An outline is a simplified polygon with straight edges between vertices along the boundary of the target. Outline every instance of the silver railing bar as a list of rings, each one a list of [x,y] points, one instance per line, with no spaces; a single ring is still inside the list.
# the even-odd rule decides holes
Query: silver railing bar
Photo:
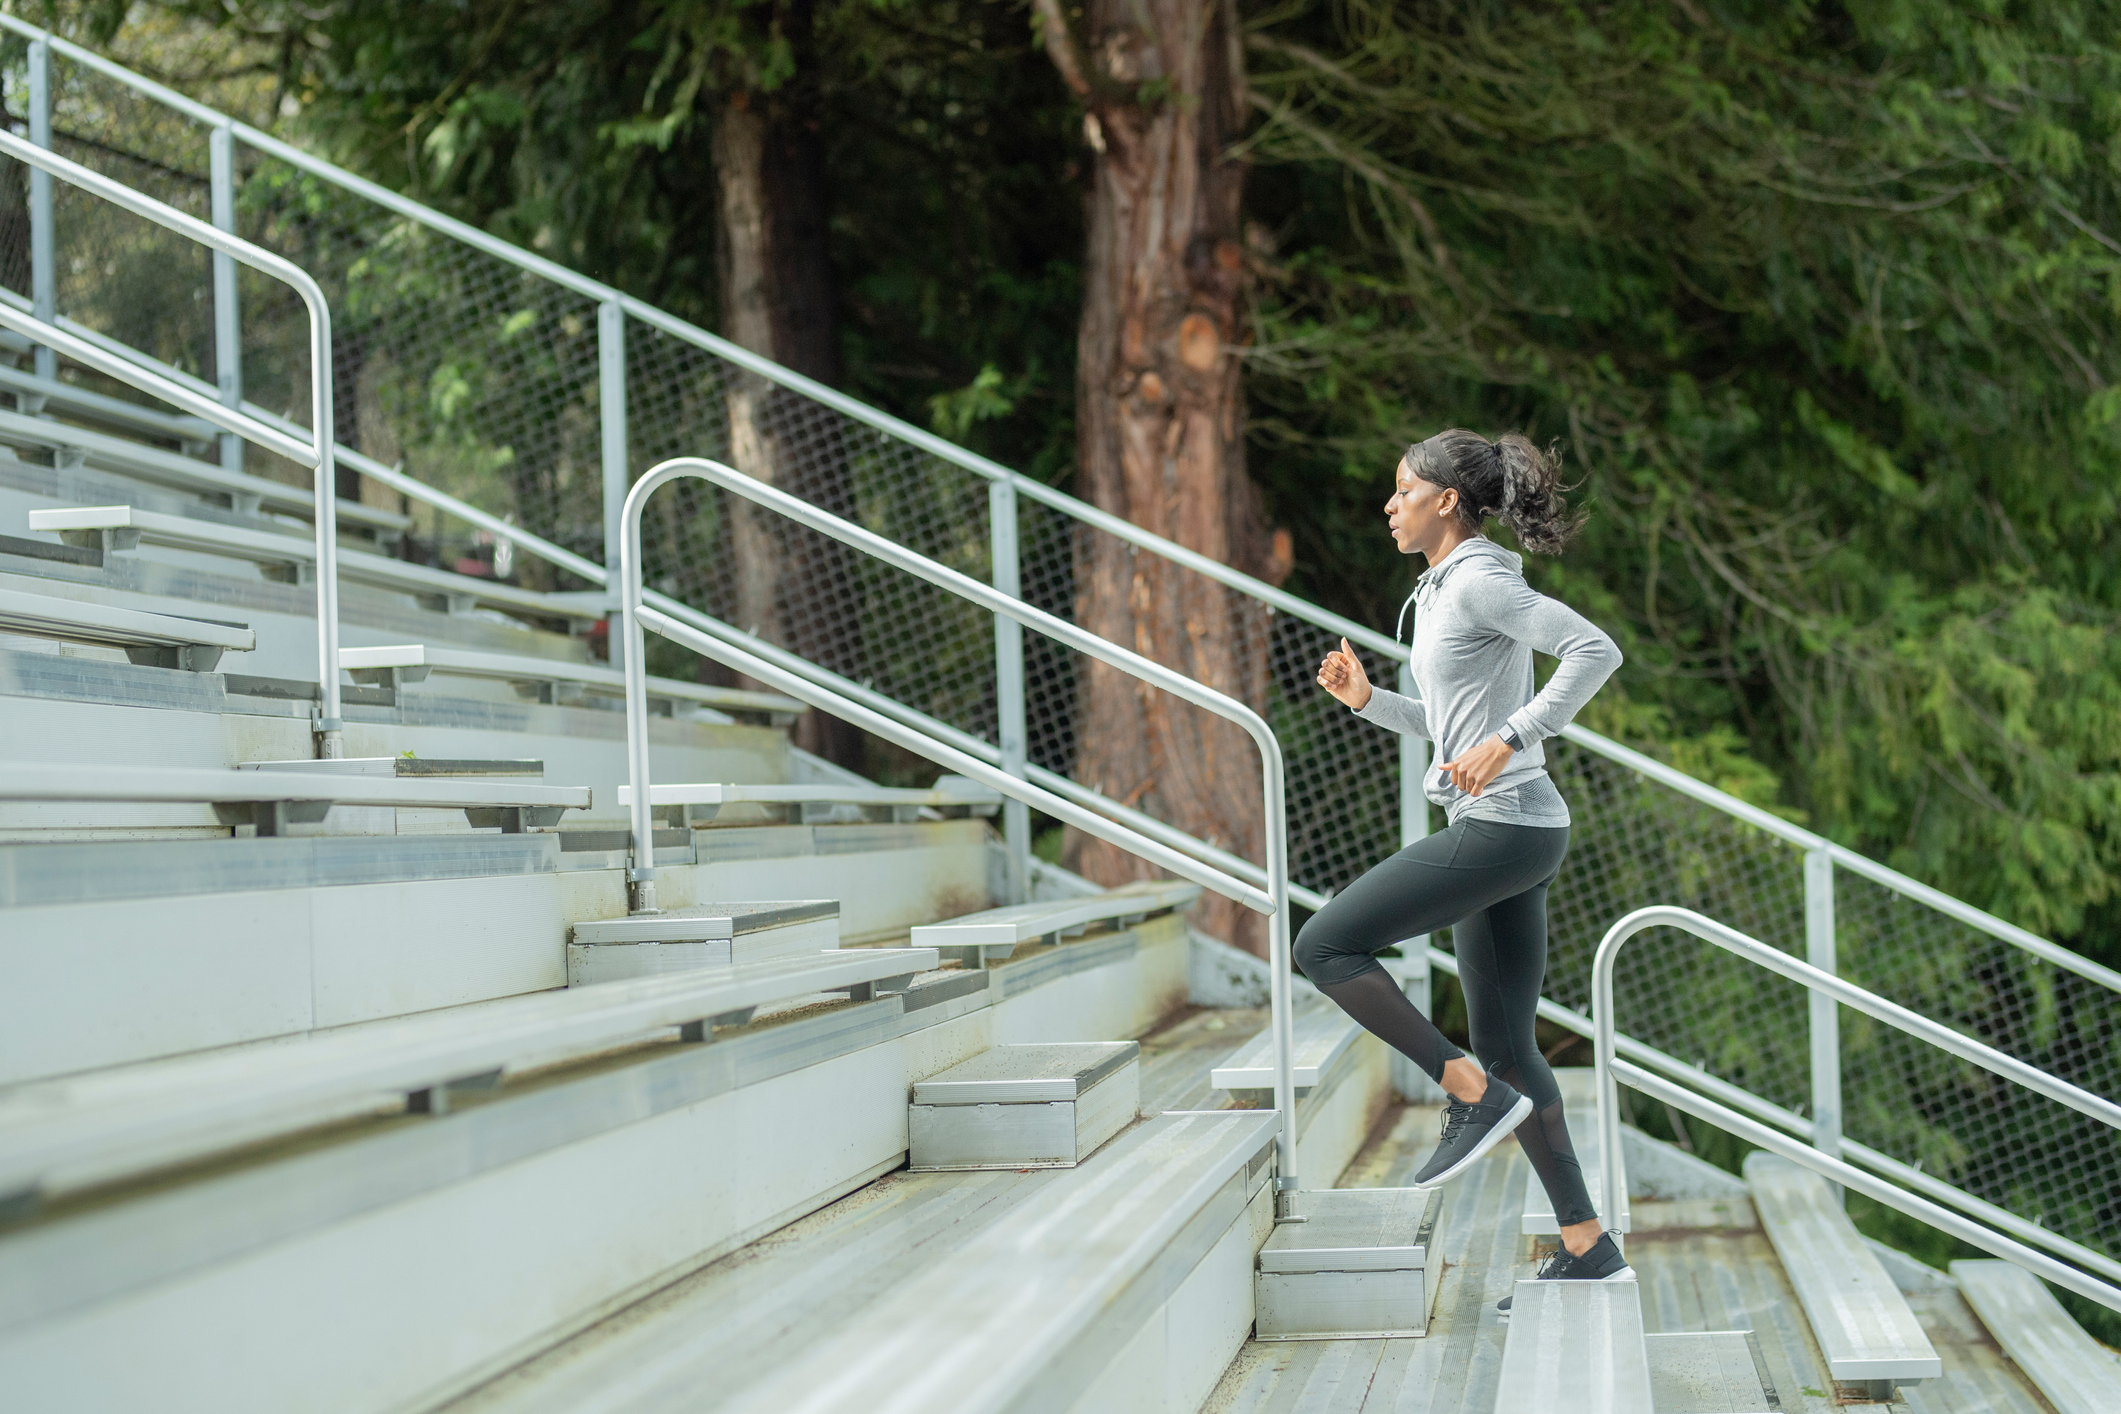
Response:
[[[641,629],[641,513],[647,498],[664,483],[687,476],[710,482],[1067,645],[1233,722],[1251,735],[1261,755],[1269,913],[1270,1026],[1275,1050],[1278,1172],[1275,1182],[1277,1221],[1295,1218],[1288,1206],[1299,1187],[1292,1064],[1291,975],[1284,764],[1278,740],[1263,718],[1244,704],[1135,653],[722,464],[703,458],[676,458],[657,465],[638,481],[626,500],[622,563],[630,768],[634,795],[635,862],[652,881],[653,864],[645,683]],[[1039,803],[1021,792],[1032,792],[1109,831],[1122,829],[1079,807],[979,762],[999,790],[1003,781],[1028,803]],[[1144,837],[1135,836],[1135,843],[1120,846],[1138,854],[1149,850],[1185,861],[1184,878],[1206,867]],[[968,765],[977,758],[953,751]],[[652,892],[642,906],[653,909]]]
[[[50,44],[52,50],[212,127],[224,127],[244,143],[494,257],[601,303],[616,302],[627,315],[984,478],[1009,481],[1020,494],[1173,561],[1280,610],[1378,652],[1397,655],[1402,645],[1380,633],[1219,563],[1113,515],[815,382],[602,283],[424,206],[206,106],[13,15],[0,14],[0,27]],[[1839,865],[2119,993],[2121,974],[1798,827],[1573,723],[1561,732],[1565,738],[1804,849],[1827,849]],[[521,536],[511,535],[516,544],[532,548]]]
[[[1630,938],[1649,927],[1676,927],[1891,1026],[2113,1127],[2121,1130],[2121,1105],[2050,1075],[2036,1067],[1769,946],[1693,910],[1667,905],[1654,905],[1633,911],[1614,924],[1601,943],[1593,963],[1593,1027],[1610,1028],[1612,973],[1618,950]]]
[[[292,262],[4,130],[0,130],[0,152],[278,279],[295,290],[308,309],[310,333],[313,459],[307,461],[313,472],[316,502],[314,516],[320,692],[320,715],[316,723],[322,757],[333,760],[343,755],[343,726],[339,678],[336,505],[332,411],[330,314],[318,283]]]
[[[2121,1312],[2121,1289],[2093,1278],[2075,1268],[1925,1198],[1907,1192],[1855,1166],[1823,1154],[1812,1147],[1624,1060],[1608,1059],[1608,1084],[1615,1077],[1643,1092],[1860,1193],[2007,1260],[2042,1278]]]
[[[1614,923],[1600,943],[1592,969],[1594,1059],[1604,1188],[1610,1208],[1622,1184],[1616,1072],[1623,1069],[1630,1085],[1832,1177],[1861,1171],[1808,1145],[1777,1134],[1773,1145],[1756,1136],[1776,1133],[1759,1122],[1617,1058],[1613,978],[1618,955],[1624,944],[1648,928],[1673,926],[1918,1037],[1938,1047],[2110,1125],[2121,1127],[2121,1107],[2048,1075],[2031,1066],[1774,949],[1691,909],[1655,904],[1632,912]],[[1862,1182],[1847,1185],[2052,1278],[2047,1268],[2056,1268],[2083,1282],[2082,1275],[1962,1217],[1865,1174]],[[2121,1292],[2093,1282],[2097,1290],[2074,1289],[2121,1309]],[[1682,1094],[1717,1112],[1717,1118],[1671,1098]]]

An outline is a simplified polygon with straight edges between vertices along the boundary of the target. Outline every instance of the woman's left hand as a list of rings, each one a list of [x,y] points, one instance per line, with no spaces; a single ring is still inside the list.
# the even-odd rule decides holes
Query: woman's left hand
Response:
[[[1492,736],[1453,760],[1441,764],[1439,769],[1447,773],[1455,787],[1476,798],[1501,772],[1515,753],[1499,736]]]

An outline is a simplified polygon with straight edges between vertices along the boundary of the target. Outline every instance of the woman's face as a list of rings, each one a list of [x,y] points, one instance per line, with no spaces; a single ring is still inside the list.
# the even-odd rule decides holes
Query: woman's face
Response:
[[[1427,551],[1441,539],[1448,524],[1456,515],[1457,490],[1442,488],[1417,476],[1403,457],[1397,467],[1395,491],[1385,505],[1388,524],[1397,548],[1404,554]]]

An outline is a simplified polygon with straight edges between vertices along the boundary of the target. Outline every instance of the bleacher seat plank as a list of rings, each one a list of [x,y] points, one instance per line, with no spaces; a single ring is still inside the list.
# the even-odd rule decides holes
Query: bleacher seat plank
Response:
[[[594,664],[424,644],[341,648],[341,667],[361,675],[400,674],[406,681],[421,670],[522,683],[569,683],[611,695],[624,696],[625,679],[622,671]],[[646,680],[650,697],[684,701],[730,710],[793,715],[805,711],[805,704],[780,694],[651,677]],[[586,612],[571,596],[548,596],[559,609]]]
[[[1948,1268],[1965,1298],[2004,1351],[2060,1414],[2110,1414],[2121,1409],[2121,1359],[2087,1335],[2038,1278],[2009,1262],[1993,1259],[1953,1261]]]
[[[133,531],[142,542],[221,555],[267,565],[313,567],[317,558],[313,540],[124,506],[106,506],[35,510],[27,518],[30,529],[54,532]],[[423,597],[486,604],[543,617],[578,620],[587,612],[573,602],[558,602],[543,593],[476,576],[462,575],[362,551],[341,549],[336,557],[340,578]]]
[[[210,671],[222,651],[248,652],[256,648],[256,633],[247,626],[125,608],[97,602],[0,588],[0,628],[68,641],[123,647],[161,648],[177,651],[202,648],[207,653],[174,665]]]
[[[1884,1393],[1885,1387],[1938,1377],[1942,1363],[1913,1311],[1839,1204],[1825,1180],[1810,1170],[1761,1150],[1747,1156],[1743,1168],[1759,1217],[1798,1296],[1828,1364],[1830,1378],[1844,1384],[1872,1386],[1872,1394]]]
[[[53,450],[72,449],[81,452],[90,464],[145,481],[199,493],[224,495],[272,510],[306,516],[314,513],[314,497],[309,488],[224,469],[218,465],[115,436],[16,412],[0,411],[0,444]],[[398,532],[410,523],[405,515],[342,498],[336,500],[335,515],[342,522]]]
[[[1084,929],[1092,923],[1140,917],[1193,903],[1201,892],[1199,885],[1179,882],[1145,881],[1094,895],[1028,903],[963,915],[945,922],[913,928],[912,944],[954,950],[950,955],[1004,956],[1022,943],[1057,937]]]
[[[527,995],[486,1004],[473,1015],[439,1012],[356,1025],[282,1043],[172,1058],[17,1087],[0,1096],[0,1197],[65,1189],[122,1177],[373,1109],[382,1101],[526,1063],[546,1064],[709,1019],[795,998],[906,978],[937,965],[932,950],[875,948],[849,950]]]

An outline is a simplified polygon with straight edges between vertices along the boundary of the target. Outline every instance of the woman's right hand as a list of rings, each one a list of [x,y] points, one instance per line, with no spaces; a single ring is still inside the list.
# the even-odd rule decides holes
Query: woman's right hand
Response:
[[[1372,693],[1372,687],[1362,663],[1346,639],[1342,637],[1340,649],[1327,654],[1321,664],[1317,680],[1318,684],[1351,709],[1359,711],[1367,705]]]

